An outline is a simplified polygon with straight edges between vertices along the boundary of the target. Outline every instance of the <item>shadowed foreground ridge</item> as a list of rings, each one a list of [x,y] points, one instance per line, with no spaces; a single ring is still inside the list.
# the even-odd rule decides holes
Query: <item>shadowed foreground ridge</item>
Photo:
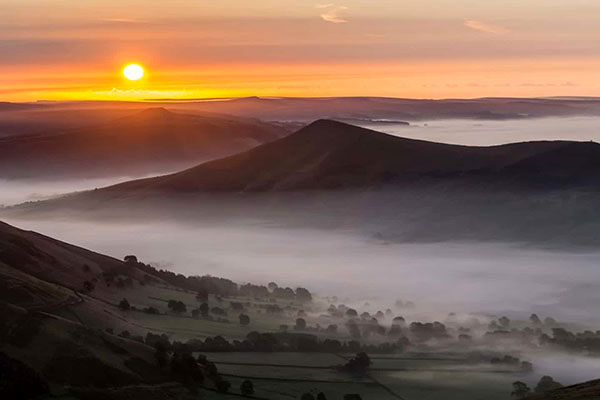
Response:
[[[524,400],[596,400],[600,399],[600,379],[591,381],[558,389],[547,393],[530,396]]]

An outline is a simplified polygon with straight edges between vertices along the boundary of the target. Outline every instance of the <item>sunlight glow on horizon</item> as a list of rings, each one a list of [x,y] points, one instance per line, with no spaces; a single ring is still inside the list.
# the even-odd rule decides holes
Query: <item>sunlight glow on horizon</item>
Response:
[[[494,2],[453,1],[451,7],[446,0],[384,2],[376,7],[368,0],[350,0],[333,4],[308,3],[299,0],[243,2],[239,0],[225,0],[217,6],[183,1],[164,3],[139,0],[90,0],[85,7],[69,7],[75,0],[6,0],[11,4],[0,32],[0,101],[64,100],[140,100],[159,98],[187,98],[257,96],[323,97],[328,96],[376,96],[430,98],[572,96],[600,96],[600,57],[597,52],[597,38],[600,33],[600,3],[587,0],[506,0]],[[139,59],[153,68],[138,80],[125,80],[123,64]]]

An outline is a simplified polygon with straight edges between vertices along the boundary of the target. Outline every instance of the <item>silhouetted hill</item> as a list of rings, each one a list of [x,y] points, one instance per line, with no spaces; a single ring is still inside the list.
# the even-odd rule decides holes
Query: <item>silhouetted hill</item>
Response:
[[[89,278],[91,273],[101,273],[111,271],[127,271],[127,275],[136,279],[143,280],[146,274],[142,271],[125,265],[122,261],[81,248],[34,232],[22,230],[7,224],[0,222],[0,266],[6,266],[17,270],[21,273],[29,275],[43,281],[58,283],[64,287],[78,289],[82,289],[82,282]],[[24,302],[15,301],[10,299],[11,293],[17,295],[18,285],[12,285],[13,292],[3,289],[0,300],[9,302],[23,306]],[[32,296],[32,303],[43,303],[43,299],[36,300]]]
[[[539,394],[527,397],[525,400],[589,400],[600,399],[600,379],[591,381],[554,390],[543,394]]]
[[[560,141],[530,142],[488,147],[475,147],[444,144],[401,138],[330,120],[319,120],[289,136],[237,155],[206,163],[175,174],[129,182],[107,188],[100,192],[182,192],[300,190],[355,188],[367,188],[387,186],[406,188],[435,184],[520,188],[568,188],[584,186],[597,188],[600,169],[600,144]]]
[[[283,129],[255,120],[213,115],[208,116],[173,113],[163,108],[155,108],[145,110],[101,124],[54,134],[44,134],[25,136],[13,136],[0,139],[0,178],[41,178],[49,176],[103,176],[154,173],[167,170],[180,169],[195,163],[236,153],[279,138],[287,134]]]

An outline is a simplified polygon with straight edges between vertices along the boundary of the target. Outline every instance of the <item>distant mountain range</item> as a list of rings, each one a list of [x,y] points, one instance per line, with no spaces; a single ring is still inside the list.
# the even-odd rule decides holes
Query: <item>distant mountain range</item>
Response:
[[[218,113],[262,119],[266,121],[296,121],[306,123],[317,119],[356,120],[377,120],[416,121],[446,119],[468,119],[503,120],[548,117],[583,116],[600,116],[600,97],[512,98],[440,99],[411,99],[362,96],[364,97],[326,97],[322,98],[282,97],[252,97],[225,99],[202,99],[182,101],[178,99],[151,99],[156,107],[164,107],[174,111],[186,113]],[[17,127],[10,120],[15,116],[29,116],[33,115],[57,126],[64,125],[64,121],[56,120],[52,118],[59,110],[73,110],[97,120],[102,119],[103,111],[110,110],[114,113],[125,110],[138,110],[148,108],[148,102],[74,101],[70,102],[7,103],[0,103],[0,135],[7,129],[13,129]],[[19,130],[39,131],[40,125],[23,118],[19,118]]]
[[[598,232],[600,220],[595,210],[600,199],[600,144],[591,142],[553,141],[528,142],[486,147],[451,145],[401,138],[330,120],[319,120],[290,135],[229,157],[203,163],[177,173],[136,180],[43,202],[31,203],[4,209],[3,214],[29,218],[41,213],[57,214],[77,212],[85,217],[149,219],[159,217],[220,222],[237,219],[273,222],[284,225],[357,230],[383,240],[420,242],[458,240],[523,242],[559,246],[597,246],[600,242]]]
[[[472,190],[476,184],[480,188],[555,189],[589,188],[600,189],[600,144],[591,142],[548,141],[519,143],[489,147],[478,147],[451,145],[401,138],[330,120],[319,120],[286,137],[233,156],[205,163],[174,174],[128,182],[104,189],[99,192],[156,193],[221,192],[226,191],[242,192],[345,189],[352,188],[377,188],[388,186],[405,189],[434,184],[465,186]]]
[[[141,111],[135,111],[126,116],[96,125],[52,133],[11,136],[0,139],[0,178],[84,177],[142,175],[180,169],[196,163],[233,154],[279,138],[288,133],[282,128],[251,119],[212,115],[208,116],[174,113],[162,108],[152,108]]]
[[[87,177],[141,175],[177,170],[200,162],[233,154],[279,138],[287,134],[284,129],[255,120],[223,116],[209,116],[174,113],[162,108],[151,108],[100,124],[51,134],[41,134],[0,138],[0,178],[22,178]]]

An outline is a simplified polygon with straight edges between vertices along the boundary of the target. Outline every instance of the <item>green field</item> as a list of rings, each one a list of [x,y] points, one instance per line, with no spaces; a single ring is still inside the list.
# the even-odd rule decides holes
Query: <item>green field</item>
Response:
[[[345,393],[358,393],[365,399],[446,400],[506,400],[510,398],[511,386],[513,381],[526,379],[527,375],[517,372],[497,372],[499,368],[485,364],[476,364],[455,358],[444,359],[442,358],[418,359],[414,357],[381,357],[375,356],[369,377],[359,379],[327,367],[344,362],[340,355],[320,353],[232,353],[205,353],[208,359],[216,363],[220,373],[232,382],[232,391],[239,391],[239,384],[245,379],[253,380],[256,390],[256,396],[272,399],[288,399],[299,398],[302,393],[323,391],[328,398],[341,399]]]

